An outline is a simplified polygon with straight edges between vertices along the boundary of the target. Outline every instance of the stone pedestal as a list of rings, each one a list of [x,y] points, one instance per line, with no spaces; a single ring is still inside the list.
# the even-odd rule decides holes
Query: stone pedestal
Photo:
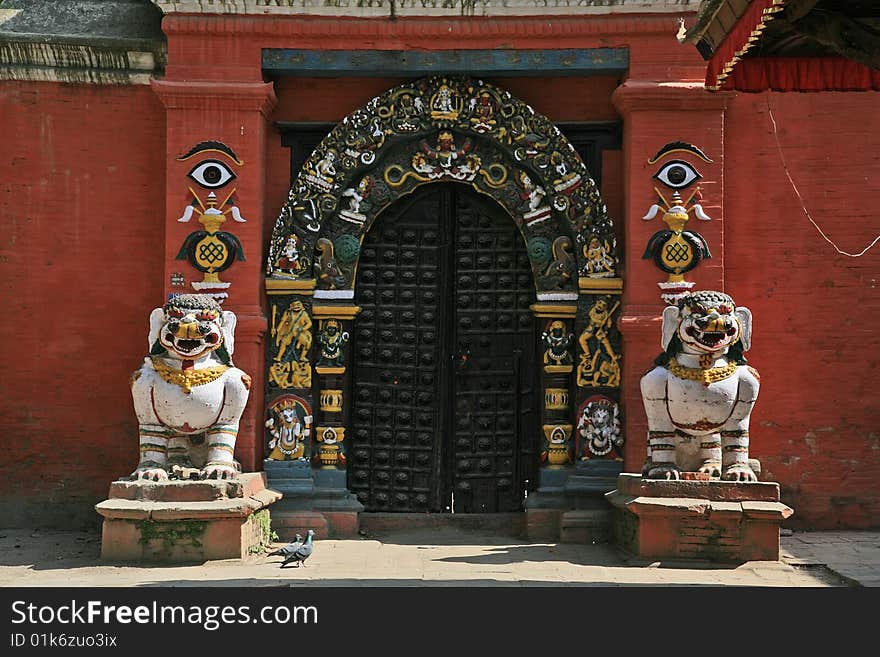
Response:
[[[308,529],[314,529],[316,538],[349,538],[357,535],[359,528],[358,514],[365,508],[346,487],[346,471],[335,468],[325,468],[313,469],[307,461],[275,461],[265,460],[264,465],[270,486],[284,494],[284,499],[273,507],[273,528],[281,540],[292,540],[297,533],[305,536]]]
[[[151,561],[178,562],[217,559],[244,558],[264,548],[269,543],[270,523],[268,506],[280,499],[283,494],[268,488],[265,473],[245,473],[232,480],[175,480],[162,482],[118,480],[112,483],[108,499],[96,505],[96,511],[104,517],[102,536],[102,559],[120,561]]]
[[[777,561],[779,557],[779,531],[781,522],[793,514],[793,510],[779,501],[779,485],[774,482],[741,483],[712,480],[683,480],[677,481],[647,480],[636,474],[623,473],[619,476],[616,489],[605,495],[614,508],[613,530],[615,543],[637,557],[656,559],[685,559],[736,562],[755,560]]]

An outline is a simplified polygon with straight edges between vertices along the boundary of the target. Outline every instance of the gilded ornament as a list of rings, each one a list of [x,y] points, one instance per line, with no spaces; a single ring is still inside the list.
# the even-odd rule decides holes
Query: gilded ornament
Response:
[[[152,357],[153,366],[160,377],[167,382],[178,386],[187,394],[191,393],[194,387],[205,385],[218,379],[230,368],[226,365],[218,365],[197,370],[181,370],[165,364],[160,358]]]
[[[329,412],[341,412],[343,409],[343,391],[336,389],[326,389],[320,391],[320,407],[322,411]]]
[[[561,388],[547,388],[545,391],[545,408],[548,410],[565,410],[568,408],[569,400],[568,390]]]

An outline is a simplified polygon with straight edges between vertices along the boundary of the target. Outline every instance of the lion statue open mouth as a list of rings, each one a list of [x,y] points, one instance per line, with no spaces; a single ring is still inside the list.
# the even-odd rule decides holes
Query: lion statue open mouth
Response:
[[[139,423],[140,461],[132,476],[157,481],[166,479],[174,467],[199,469],[201,478],[231,478],[237,475],[239,468],[233,457],[240,418],[248,398],[251,378],[232,364],[236,318],[232,312],[223,311],[211,295],[184,294],[171,297],[164,307],[154,309],[150,315],[149,354],[141,367],[132,375],[132,394]]]
[[[756,481],[757,477],[749,464],[749,419],[760,388],[758,372],[747,365],[743,354],[751,346],[752,316],[748,308],[736,306],[732,298],[724,293],[712,291],[699,291],[685,295],[676,305],[663,309],[662,346],[664,351],[655,361],[656,366],[641,379],[641,392],[648,420],[648,458],[642,473],[648,478],[679,479],[682,471],[697,471],[715,478],[738,481]]]

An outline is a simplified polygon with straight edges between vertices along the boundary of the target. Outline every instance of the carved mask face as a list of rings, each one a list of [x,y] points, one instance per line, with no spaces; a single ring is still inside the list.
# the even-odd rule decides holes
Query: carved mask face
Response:
[[[721,352],[739,339],[741,328],[735,313],[735,305],[730,298],[724,299],[719,296],[718,298],[697,298],[686,301],[681,310],[678,334],[686,350],[692,353],[710,353]]]
[[[219,310],[207,308],[192,309],[170,303],[164,307],[163,322],[158,335],[158,340],[170,355],[183,359],[197,359],[219,348],[223,344],[222,316]]]

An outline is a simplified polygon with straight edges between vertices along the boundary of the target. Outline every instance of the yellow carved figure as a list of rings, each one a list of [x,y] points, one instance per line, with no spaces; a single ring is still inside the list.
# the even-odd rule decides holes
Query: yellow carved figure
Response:
[[[619,386],[620,378],[619,356],[614,351],[608,337],[608,331],[611,327],[613,314],[619,306],[619,301],[609,308],[607,299],[598,299],[588,311],[589,324],[580,335],[578,342],[582,351],[577,373],[577,385],[581,387],[598,386]]]

